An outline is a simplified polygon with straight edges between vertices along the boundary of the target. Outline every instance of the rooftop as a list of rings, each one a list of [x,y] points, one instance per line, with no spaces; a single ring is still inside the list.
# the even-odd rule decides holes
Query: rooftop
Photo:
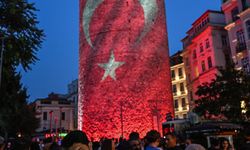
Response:
[[[170,57],[170,66],[173,66],[183,63],[183,57],[181,56],[182,52],[183,51],[179,51],[177,52]]]
[[[184,48],[191,43],[194,38],[201,33],[207,28],[210,26],[223,27],[224,30],[225,23],[225,19],[224,14],[220,11],[211,10],[207,10],[206,12],[201,15],[198,19],[196,19],[192,25],[192,27],[186,32],[187,36],[186,37],[182,39],[183,45]]]

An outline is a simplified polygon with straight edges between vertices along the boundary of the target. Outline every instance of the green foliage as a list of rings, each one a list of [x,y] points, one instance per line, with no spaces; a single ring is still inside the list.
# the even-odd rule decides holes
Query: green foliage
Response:
[[[5,55],[8,59],[4,63],[8,65],[12,65],[17,66],[21,64],[25,70],[31,69],[30,65],[34,63],[38,58],[36,57],[36,53],[41,46],[42,41],[44,36],[43,30],[37,28],[37,22],[38,24],[37,18],[34,12],[37,11],[33,4],[28,3],[26,0],[0,0],[0,37],[5,37]]]
[[[28,105],[27,100],[28,96],[27,94],[27,90],[21,83],[21,73],[16,72],[16,68],[20,66],[26,71],[31,70],[31,65],[35,63],[39,59],[36,57],[36,53],[41,46],[44,36],[43,30],[39,29],[37,26],[38,22],[35,13],[37,10],[32,3],[27,2],[27,0],[0,0],[0,38],[4,37],[4,45],[5,49],[4,54],[3,64],[2,81],[0,89],[0,130],[8,133],[9,134],[14,135],[18,132],[28,135],[35,131],[39,124],[38,120],[35,117],[35,111]]]
[[[215,77],[217,78],[209,83],[204,83],[198,87],[196,94],[199,98],[195,101],[197,106],[194,110],[197,114],[201,116],[208,117],[212,115],[217,116],[224,116],[227,120],[234,121],[246,121],[250,116],[249,104],[250,100],[250,76],[240,70],[236,70],[234,65],[228,65],[225,69],[219,68],[220,74]],[[242,113],[241,103],[244,99],[247,105],[247,113]]]

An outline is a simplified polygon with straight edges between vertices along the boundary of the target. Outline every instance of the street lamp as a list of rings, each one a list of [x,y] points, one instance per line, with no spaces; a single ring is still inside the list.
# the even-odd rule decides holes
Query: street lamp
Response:
[[[2,77],[2,73],[3,59],[4,45],[4,37],[2,37],[1,40],[2,42],[0,52],[0,87],[1,85]]]
[[[50,117],[50,134],[52,134],[52,114],[53,112],[52,109],[49,113]]]
[[[123,121],[123,101],[121,101],[120,104],[120,113],[121,127],[121,131],[122,133],[121,134],[122,139],[124,135],[123,136],[124,132],[124,128]]]

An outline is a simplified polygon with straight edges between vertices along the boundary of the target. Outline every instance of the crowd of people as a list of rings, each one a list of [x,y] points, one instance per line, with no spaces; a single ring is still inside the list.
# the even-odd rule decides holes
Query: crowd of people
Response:
[[[13,147],[8,147],[3,137],[0,136],[0,150],[206,150],[201,144],[196,143],[193,139],[189,138],[185,139],[180,142],[177,137],[174,133],[168,133],[162,138],[159,132],[155,130],[149,131],[143,139],[140,138],[139,133],[135,132],[130,133],[128,140],[122,139],[117,140],[113,139],[103,138],[98,142],[93,142],[89,141],[88,136],[83,132],[78,130],[70,132],[60,143],[56,142],[51,142],[47,144],[41,144],[37,141],[34,141],[27,146],[27,145],[18,144]],[[208,150],[234,150],[234,147],[230,143],[228,139],[225,138],[219,141],[215,139],[211,140],[211,146]],[[245,145],[241,145],[243,146],[238,150],[250,150],[250,139],[247,140]]]

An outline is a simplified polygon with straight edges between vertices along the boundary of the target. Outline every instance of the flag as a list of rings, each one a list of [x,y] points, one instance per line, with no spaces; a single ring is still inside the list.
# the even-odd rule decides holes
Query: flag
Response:
[[[78,121],[79,129],[85,131],[90,138],[97,139],[103,137],[115,138],[124,137],[128,137],[129,133],[133,131],[138,131],[142,137],[150,130],[154,129],[161,132],[162,128],[161,125],[165,120],[166,113],[173,112],[173,105],[171,87],[168,46],[164,0],[80,0],[80,30],[79,73],[79,92],[78,115]]]

